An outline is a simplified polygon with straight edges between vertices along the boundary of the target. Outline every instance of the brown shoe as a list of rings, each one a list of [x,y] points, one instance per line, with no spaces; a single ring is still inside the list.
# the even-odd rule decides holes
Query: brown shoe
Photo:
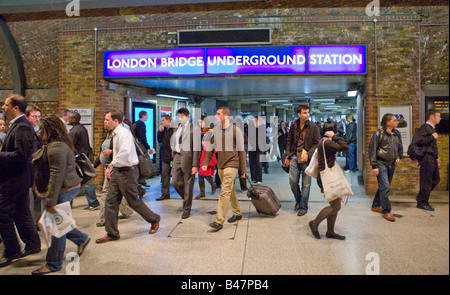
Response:
[[[382,207],[373,207],[372,206],[371,211],[379,213],[382,213]]]
[[[387,220],[392,222],[395,221],[395,217],[390,213],[385,213],[387,214],[383,214],[383,218],[385,218]]]
[[[119,238],[108,236],[110,235],[107,235],[102,238],[97,239],[96,242],[97,243],[104,243],[112,241],[118,240]]]
[[[157,223],[153,223],[149,232],[149,234],[153,234],[157,232],[159,228],[159,222],[155,222]]]

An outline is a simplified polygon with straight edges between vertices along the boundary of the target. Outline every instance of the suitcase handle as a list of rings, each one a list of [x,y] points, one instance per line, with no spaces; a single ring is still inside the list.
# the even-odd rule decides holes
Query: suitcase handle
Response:
[[[248,178],[246,178],[250,185],[251,189],[254,193],[255,195],[254,197],[255,199],[259,199],[259,195],[262,194],[256,190],[253,186],[251,182]],[[249,196],[249,193],[247,196],[250,198],[253,198]],[[250,192],[250,195],[252,195],[252,192]]]

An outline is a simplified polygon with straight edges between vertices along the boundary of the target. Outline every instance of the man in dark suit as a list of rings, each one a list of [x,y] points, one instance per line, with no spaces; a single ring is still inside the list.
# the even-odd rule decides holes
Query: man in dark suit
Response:
[[[32,159],[32,152],[35,150],[34,131],[32,124],[28,121],[24,115],[27,105],[26,99],[19,95],[13,94],[7,97],[2,108],[10,120],[10,127],[0,154],[0,235],[5,246],[4,255],[0,260],[0,267],[4,267],[10,264],[16,259],[32,254],[40,252],[41,248],[39,236],[29,206],[29,188],[33,184]],[[25,248],[22,252],[20,246],[16,233],[15,225],[21,239],[25,244]]]
[[[417,130],[415,135],[416,139],[416,143],[422,150],[424,154],[422,158],[419,160],[420,170],[420,190],[416,198],[417,202],[417,208],[429,211],[434,211],[434,208],[430,206],[429,202],[430,192],[440,183],[439,167],[442,161],[439,159],[437,142],[438,134],[436,131],[435,126],[440,123],[441,115],[439,111],[433,109],[426,112],[426,118],[427,122],[425,123]]]
[[[145,123],[148,119],[148,113],[145,111],[141,111],[139,114],[139,120],[138,120],[133,124],[132,129],[134,135],[143,145],[147,151],[151,148],[150,147],[147,141],[147,131]]]
[[[68,124],[73,126],[69,133],[69,136],[72,140],[75,150],[75,155],[84,153],[92,162],[93,160],[93,154],[92,149],[89,142],[89,137],[87,129],[80,123],[81,119],[81,114],[75,112],[70,115]],[[88,202],[88,206],[83,209],[85,210],[91,210],[91,211],[100,209],[100,204],[96,196],[95,188],[91,180],[84,187],[84,191],[86,198]]]
[[[159,144],[160,142],[161,148],[160,156],[161,162],[161,188],[162,196],[155,200],[160,201],[167,199],[170,199],[170,189],[171,167],[171,163],[173,160],[171,145],[171,139],[175,129],[170,126],[172,121],[170,115],[163,115],[161,118],[161,124],[157,136]]]
[[[182,218],[185,219],[189,217],[192,205],[193,194],[193,190],[195,179],[195,175],[198,171],[201,152],[201,132],[199,127],[189,122],[190,114],[186,108],[180,108],[177,112],[179,124],[171,139],[171,146],[173,155],[172,184],[175,189],[183,199],[183,211]]]

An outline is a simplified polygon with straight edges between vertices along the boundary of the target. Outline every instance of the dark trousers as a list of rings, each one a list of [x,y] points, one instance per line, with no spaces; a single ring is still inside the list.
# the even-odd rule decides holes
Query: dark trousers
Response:
[[[262,154],[258,151],[250,151],[248,152],[249,156],[249,162],[251,177],[252,182],[262,182],[262,164],[260,161],[260,154]]]
[[[198,176],[199,182],[199,186],[201,194],[205,194],[205,178],[211,186],[213,188],[215,185],[212,176],[204,176],[199,174]]]
[[[122,198],[124,196],[130,208],[137,212],[143,219],[152,224],[160,221],[160,216],[152,211],[143,201],[138,198],[138,184],[139,172],[137,166],[135,169],[124,171],[119,171],[117,167],[113,169],[105,204],[105,229],[108,235],[112,237],[118,238],[120,237],[118,229],[118,220],[119,208]]]
[[[170,163],[164,162],[162,160],[161,165],[161,184],[162,182],[161,189],[162,197],[170,197],[170,186],[171,172],[172,168],[170,167]]]
[[[13,187],[0,187],[0,235],[3,240],[5,248],[4,253],[4,257],[12,257],[21,253],[21,248],[16,233],[16,227],[21,240],[25,243],[25,250],[29,250],[40,249],[41,245],[39,236],[30,209],[29,188],[18,184]]]
[[[425,155],[425,156],[420,162],[420,190],[416,198],[418,205],[429,205],[429,199],[431,191],[435,188],[440,181],[439,168],[436,159],[429,155]]]
[[[190,211],[192,206],[193,192],[195,181],[195,176],[191,172],[185,173],[182,171],[181,162],[181,154],[175,154],[173,159],[174,163],[172,170],[172,184],[175,189],[179,195],[183,198],[183,211]]]

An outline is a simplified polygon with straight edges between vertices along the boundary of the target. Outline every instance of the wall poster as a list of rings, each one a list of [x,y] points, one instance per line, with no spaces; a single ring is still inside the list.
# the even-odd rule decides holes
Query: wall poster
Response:
[[[398,127],[396,128],[401,134],[404,154],[402,155],[407,156],[407,151],[408,147],[411,142],[412,138],[412,106],[378,106],[378,128],[381,128],[381,120],[384,115],[388,113],[394,114],[398,120]]]

